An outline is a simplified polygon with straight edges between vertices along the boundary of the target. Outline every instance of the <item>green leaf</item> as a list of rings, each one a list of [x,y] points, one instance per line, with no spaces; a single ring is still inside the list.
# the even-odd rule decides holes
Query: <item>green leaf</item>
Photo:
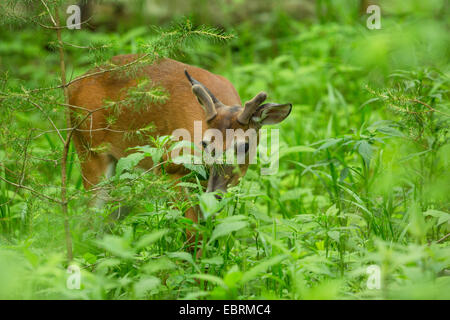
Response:
[[[146,276],[146,277],[141,279],[137,282],[134,285],[134,287],[135,295],[140,298],[143,298],[148,292],[153,290],[159,287],[161,283],[160,279],[150,276]]]
[[[176,259],[179,260],[183,260],[188,262],[194,266],[197,271],[201,270],[199,268],[194,261],[191,254],[190,254],[186,252],[170,252],[166,255],[170,258]]]
[[[206,170],[204,166],[200,164],[196,164],[184,163],[184,167],[198,174],[204,179],[208,178],[207,177],[207,173]]]
[[[115,267],[120,265],[121,261],[121,260],[114,258],[105,258],[107,259],[102,259],[97,265],[96,269],[99,270],[106,270],[109,268]]]
[[[191,150],[192,149],[196,149],[196,147],[194,143],[190,141],[186,140],[180,140],[182,141],[178,141],[172,145],[169,149],[169,153],[170,152],[174,150],[179,148]]]
[[[244,273],[242,279],[242,283],[245,283],[256,278],[260,274],[264,272],[270,267],[280,263],[280,262],[284,260],[289,256],[283,255],[278,255],[260,263],[248,271]]]
[[[427,224],[420,206],[416,201],[409,206],[408,211],[410,222],[408,226],[408,229],[411,234],[421,241],[424,241],[428,228]]]
[[[204,193],[199,196],[199,204],[203,214],[204,214],[205,219],[206,219],[213,214],[217,213],[220,209],[221,207],[220,203],[213,193]]]
[[[201,280],[203,280],[214,283],[226,289],[228,289],[228,288],[224,281],[220,278],[216,276],[208,274],[193,274],[191,277]]]
[[[227,286],[231,289],[235,288],[238,283],[242,280],[243,274],[239,269],[240,268],[236,265],[234,265],[227,273],[224,278],[224,281]]]
[[[155,273],[159,272],[163,270],[171,270],[176,269],[176,267],[175,263],[170,260],[166,257],[160,257],[162,258],[153,259],[143,266],[142,269],[144,272],[151,273]]]
[[[221,265],[223,265],[224,261],[222,257],[223,256],[217,256],[213,257],[204,259],[203,258],[201,262],[204,264]]]
[[[141,160],[145,158],[145,154],[143,153],[135,153],[131,154],[126,157],[119,159],[119,160],[116,167],[116,178],[119,177],[122,172],[126,170],[128,171],[135,167]]]
[[[12,199],[18,200],[20,201],[24,201],[24,200],[18,193],[11,190],[5,190],[6,192],[6,197]]]
[[[324,142],[317,150],[318,151],[325,149],[326,149],[337,144],[344,140],[341,138],[329,138],[331,139],[326,139]]]
[[[164,230],[159,230],[146,235],[141,238],[136,245],[136,248],[140,249],[153,243],[159,240],[160,239],[170,231],[167,229],[162,229]]]
[[[336,204],[333,204],[326,212],[326,216],[333,216],[337,214],[338,213],[338,209],[336,208]]]
[[[97,260],[97,256],[89,252],[87,252],[83,255],[83,259],[89,264],[94,264]]]
[[[134,251],[130,247],[128,242],[124,239],[120,237],[111,235],[106,235],[103,239],[95,241],[98,246],[108,251],[114,255],[126,259],[132,259],[134,256]]]
[[[281,158],[289,154],[296,153],[296,154],[299,153],[305,152],[309,153],[317,151],[315,150],[317,149],[307,146],[293,146],[295,147],[290,147],[280,150],[279,157]]]
[[[144,154],[145,157],[151,157],[152,159],[153,165],[156,165],[161,159],[165,151],[159,148],[151,147],[147,145],[148,146],[140,146],[132,148],[130,149],[136,150]]]
[[[337,231],[328,231],[328,233],[327,233],[330,238],[337,242],[339,242],[340,237],[340,233]]]
[[[197,291],[195,292],[187,293],[185,297],[181,298],[181,300],[197,300],[199,298],[204,297],[209,295],[211,293],[204,291]]]
[[[437,225],[441,225],[442,224],[450,221],[450,214],[446,212],[441,211],[432,209],[430,209],[423,213],[426,216],[432,216],[439,219],[438,220]]]
[[[311,193],[311,189],[307,188],[293,188],[295,189],[288,190],[281,194],[280,200],[281,202],[293,200],[299,200],[305,195],[310,195]]]
[[[181,182],[177,184],[177,187],[183,187],[190,188],[194,188],[194,189],[198,188],[198,185],[190,182]]]
[[[194,155],[190,154],[183,154],[183,155],[176,157],[172,159],[172,162],[176,164],[181,164],[186,168],[200,175],[203,179],[207,179],[207,173],[204,165],[200,164],[203,161]]]
[[[356,146],[357,149],[359,154],[361,155],[364,160],[365,164],[368,166],[372,157],[373,151],[371,145],[365,140],[360,140],[362,141],[358,141],[355,146]]]

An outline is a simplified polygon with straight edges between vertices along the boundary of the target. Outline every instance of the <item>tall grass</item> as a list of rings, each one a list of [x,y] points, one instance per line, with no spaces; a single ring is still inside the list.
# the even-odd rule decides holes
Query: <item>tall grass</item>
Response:
[[[369,32],[360,21],[341,22],[324,16],[321,23],[301,23],[280,12],[259,28],[250,22],[236,27],[237,38],[227,47],[202,43],[178,58],[226,76],[234,84],[243,100],[262,90],[270,93],[269,101],[291,101],[294,106],[292,114],[280,127],[280,169],[276,175],[260,176],[260,164],[252,166],[244,179],[221,200],[203,192],[197,181],[203,177],[200,168],[184,179],[182,186],[190,193],[190,202],[182,199],[168,176],[149,173],[135,180],[142,173],[130,164],[120,174],[104,184],[114,187],[111,196],[132,207],[132,214],[108,231],[104,219],[118,206],[113,202],[103,209],[88,208],[89,195],[83,191],[78,161],[72,149],[69,172],[71,193],[76,195],[70,204],[75,263],[81,267],[81,289],[68,290],[61,219],[55,206],[0,182],[0,298],[156,299],[396,299],[409,298],[450,299],[449,197],[448,90],[448,63],[440,43],[443,33],[439,18],[429,25],[429,33],[419,32],[421,24],[414,19],[403,21],[392,14],[383,21],[383,30]],[[8,169],[17,173],[21,163],[13,155],[23,147],[20,139],[9,145],[5,139],[13,128],[1,126],[0,175],[6,177]],[[55,180],[53,165],[51,161],[38,167],[28,164],[27,181],[41,186],[46,194],[52,195]],[[129,52],[149,36],[138,28],[118,37],[126,40],[112,50]],[[33,157],[55,153],[56,136],[45,134],[29,151]],[[198,259],[189,249],[185,233],[187,228],[199,231],[202,254]],[[193,202],[202,208],[205,218],[197,225],[184,217],[184,212]],[[117,40],[115,34],[80,32],[73,35],[74,39]],[[39,118],[24,112],[15,120],[14,129],[20,132],[33,120],[38,128]],[[372,265],[380,269],[381,287],[376,290],[367,285]],[[29,83],[41,83],[48,71],[42,65],[33,75],[22,69]],[[6,41],[22,47],[30,40],[24,31],[19,38],[6,35]],[[73,50],[73,68],[90,60]],[[428,21],[435,13],[424,14],[419,21]],[[31,57],[41,55],[38,49]],[[431,32],[435,37],[426,39]]]

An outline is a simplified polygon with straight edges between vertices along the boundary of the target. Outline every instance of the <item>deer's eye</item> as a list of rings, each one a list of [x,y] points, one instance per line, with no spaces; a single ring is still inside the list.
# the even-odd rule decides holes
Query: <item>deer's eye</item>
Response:
[[[249,144],[247,141],[244,146],[245,150],[244,148],[245,152],[246,154],[249,150]]]
[[[202,141],[201,144],[204,149],[206,149],[208,145],[206,141]]]

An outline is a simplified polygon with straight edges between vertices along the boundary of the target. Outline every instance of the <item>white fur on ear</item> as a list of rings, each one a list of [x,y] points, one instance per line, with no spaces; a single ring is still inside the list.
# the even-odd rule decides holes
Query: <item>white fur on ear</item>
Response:
[[[254,116],[250,119],[254,122],[260,124],[263,120],[263,118],[259,116]]]
[[[288,103],[289,104],[282,104],[266,103],[268,104],[261,105],[252,117],[252,121],[260,125],[266,125],[275,124],[280,122],[284,120],[290,113],[292,108],[292,104]]]

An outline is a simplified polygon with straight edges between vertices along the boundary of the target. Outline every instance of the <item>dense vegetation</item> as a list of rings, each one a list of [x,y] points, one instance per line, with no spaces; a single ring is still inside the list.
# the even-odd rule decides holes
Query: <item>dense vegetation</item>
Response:
[[[409,298],[450,299],[449,124],[448,4],[444,1],[390,1],[380,1],[382,29],[369,30],[365,25],[369,15],[360,10],[360,1],[299,1],[293,9],[289,0],[278,4],[261,0],[256,11],[251,2],[235,1],[207,5],[205,0],[201,10],[177,8],[177,14],[163,14],[177,6],[178,1],[168,1],[166,5],[150,1],[118,2],[125,11],[108,10],[108,1],[94,8],[91,24],[78,30],[63,29],[60,43],[56,29],[41,27],[53,23],[48,14],[57,8],[64,22],[66,4],[53,1],[6,1],[2,9],[0,41],[0,298],[153,299],[398,299]],[[189,201],[182,200],[173,182],[166,176],[133,168],[141,157],[150,156],[159,159],[167,138],[149,139],[142,130],[147,147],[120,162],[118,174],[102,184],[110,190],[111,201],[101,210],[88,205],[92,195],[83,189],[79,161],[72,144],[67,144],[66,170],[62,170],[67,132],[63,89],[37,90],[61,85],[60,47],[64,50],[66,82],[117,54],[139,52],[170,56],[229,78],[245,101],[261,90],[268,92],[270,101],[293,102],[293,113],[280,126],[279,169],[276,175],[260,175],[261,164],[252,165],[244,179],[220,201],[203,191],[197,182],[205,176],[205,168],[197,165],[181,185],[191,193]],[[68,244],[73,248],[73,263],[81,268],[81,289],[67,288]],[[197,230],[201,236],[202,257],[196,258],[186,241],[186,228]],[[117,208],[117,202],[133,207],[131,214],[117,224],[109,224],[107,216]],[[182,214],[192,203],[200,205],[205,217],[196,226]],[[379,266],[382,286],[377,290],[367,283]],[[145,92],[149,99],[164,99],[158,89]],[[149,6],[161,14],[159,18],[144,15]],[[65,200],[61,200],[61,177],[67,176],[67,187],[63,184]],[[178,15],[191,15],[190,20],[179,20]],[[163,28],[149,27],[148,21]]]

